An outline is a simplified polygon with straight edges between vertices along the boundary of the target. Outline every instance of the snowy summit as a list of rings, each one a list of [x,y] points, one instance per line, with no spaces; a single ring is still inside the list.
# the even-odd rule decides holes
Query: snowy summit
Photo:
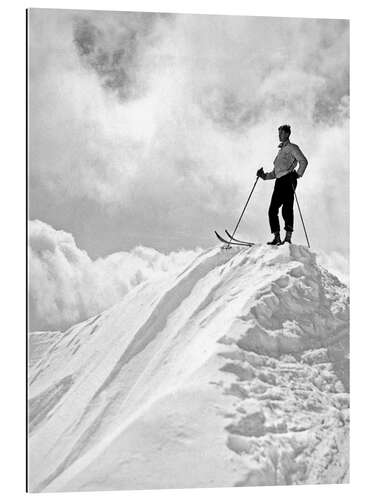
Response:
[[[119,304],[63,332],[39,332],[30,334],[29,402],[29,491],[54,491],[242,486],[255,485],[335,483],[348,482],[349,408],[349,296],[347,287],[317,263],[314,254],[303,246],[293,245],[271,248],[266,245],[257,245],[251,248],[235,248],[225,251],[217,247],[205,250],[180,274],[141,283],[129,292]]]

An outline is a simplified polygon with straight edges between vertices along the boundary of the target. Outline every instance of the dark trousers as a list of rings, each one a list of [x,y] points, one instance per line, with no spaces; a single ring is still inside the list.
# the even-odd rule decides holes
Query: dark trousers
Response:
[[[279,232],[280,228],[278,213],[281,206],[282,208],[282,214],[285,224],[285,231],[293,231],[294,213],[293,214],[294,190],[296,189],[297,183],[296,175],[292,172],[276,179],[268,213],[270,226],[272,233]]]

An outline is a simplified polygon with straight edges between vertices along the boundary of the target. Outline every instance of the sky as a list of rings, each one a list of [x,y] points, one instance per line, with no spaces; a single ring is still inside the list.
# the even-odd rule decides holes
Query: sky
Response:
[[[29,212],[36,248],[44,248],[47,233],[54,240],[71,236],[74,246],[92,262],[120,253],[131,255],[136,247],[147,247],[163,255],[191,255],[187,252],[216,244],[213,231],[235,226],[260,166],[269,171],[278,148],[278,126],[288,122],[292,128],[291,141],[299,145],[309,162],[305,175],[299,182],[297,193],[312,247],[345,269],[349,254],[349,21],[304,19],[32,9],[29,18]],[[262,243],[270,238],[267,213],[274,181],[259,181],[239,230],[238,235]],[[39,253],[34,267],[39,269],[35,283],[50,282],[49,269],[51,253]],[[301,222],[296,211],[294,242],[305,244]],[[34,327],[47,326],[36,320]]]

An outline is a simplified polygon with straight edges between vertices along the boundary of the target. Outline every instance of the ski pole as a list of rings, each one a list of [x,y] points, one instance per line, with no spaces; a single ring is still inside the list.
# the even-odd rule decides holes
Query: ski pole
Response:
[[[307,242],[308,246],[309,249],[310,247],[310,245],[307,233],[305,226],[304,221],[302,214],[297,197],[294,187],[293,185],[293,187],[294,195],[295,197],[298,209],[301,219],[303,227]]]
[[[230,234],[232,234],[229,242],[226,248],[230,248],[230,244],[236,232],[241,220],[246,209],[251,197],[257,183],[259,179],[258,175],[251,191],[249,196],[243,209],[240,217],[236,225],[234,231]]]

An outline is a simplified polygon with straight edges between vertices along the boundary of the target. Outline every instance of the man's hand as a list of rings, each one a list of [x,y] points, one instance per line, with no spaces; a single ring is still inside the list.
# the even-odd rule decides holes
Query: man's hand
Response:
[[[266,176],[264,171],[262,166],[257,172],[257,177],[261,177],[264,180]]]
[[[294,171],[293,169],[292,174],[295,179],[301,178],[300,177],[295,169]]]

